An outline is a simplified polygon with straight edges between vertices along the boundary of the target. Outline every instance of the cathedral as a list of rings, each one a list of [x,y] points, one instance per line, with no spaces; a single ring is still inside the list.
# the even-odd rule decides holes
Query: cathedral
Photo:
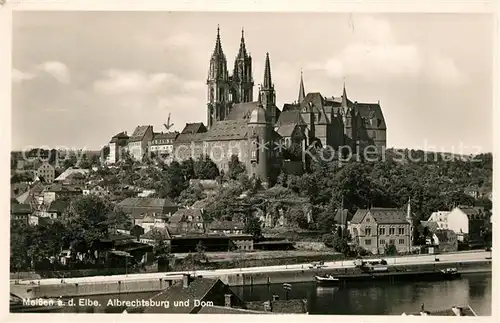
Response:
[[[281,150],[295,143],[305,147],[312,144],[331,147],[337,151],[341,146],[357,149],[371,145],[380,148],[386,146],[386,126],[380,103],[359,103],[348,99],[345,87],[340,97],[327,97],[315,92],[306,94],[303,77],[301,72],[297,101],[285,104],[281,110],[276,105],[276,94],[272,78],[270,56],[266,53],[263,81],[258,89],[258,99],[254,100],[254,85],[251,56],[247,50],[243,30],[241,36],[239,49],[235,59],[232,74],[228,71],[227,60],[223,50],[220,32],[218,27],[214,49],[210,58],[207,81],[207,116],[206,125],[200,122],[187,124],[173,143],[174,158],[179,161],[204,155],[210,157],[221,170],[227,171],[230,158],[235,154],[245,165],[249,176],[259,178],[267,184],[272,169],[283,169],[285,162],[282,157]]]

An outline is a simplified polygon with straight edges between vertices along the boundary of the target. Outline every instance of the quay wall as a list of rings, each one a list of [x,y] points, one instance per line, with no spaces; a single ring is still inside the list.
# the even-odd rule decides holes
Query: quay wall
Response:
[[[174,281],[163,279],[136,279],[138,280],[117,281],[112,281],[81,284],[65,283],[61,283],[49,285],[27,285],[11,284],[10,291],[20,297],[27,298],[50,297],[68,297],[98,295],[129,293],[152,292],[160,291],[168,287]],[[322,269],[312,270],[306,267],[303,269],[284,271],[253,273],[244,273],[222,274],[217,277],[230,286],[247,286],[286,283],[300,283],[313,281],[315,275],[328,273],[334,275],[340,275],[344,276],[355,275],[360,273],[359,269],[353,268]],[[479,261],[475,262],[451,263],[397,266],[395,270],[402,271],[423,272],[442,269],[452,267],[456,267],[459,271],[464,273],[483,272],[491,272],[491,261]]]
[[[301,270],[277,272],[251,273],[237,273],[229,275],[223,275],[219,277],[222,281],[230,286],[245,286],[288,283],[300,283],[313,281],[315,276],[325,274],[348,276],[350,275],[354,276],[359,274],[360,270],[356,268],[343,268],[310,270],[308,267]],[[455,267],[462,273],[491,272],[491,261],[480,261],[474,262],[431,264],[398,266],[392,267],[399,271],[425,272],[448,268]]]

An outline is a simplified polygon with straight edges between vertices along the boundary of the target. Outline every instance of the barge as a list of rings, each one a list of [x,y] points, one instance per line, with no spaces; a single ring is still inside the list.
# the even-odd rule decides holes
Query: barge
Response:
[[[447,268],[447,269],[435,271],[402,271],[368,271],[357,274],[347,275],[339,275],[335,276],[329,275],[319,276],[315,276],[315,280],[318,285],[341,285],[351,282],[391,281],[389,282],[402,281],[439,281],[456,279],[460,277],[461,275],[456,268]]]

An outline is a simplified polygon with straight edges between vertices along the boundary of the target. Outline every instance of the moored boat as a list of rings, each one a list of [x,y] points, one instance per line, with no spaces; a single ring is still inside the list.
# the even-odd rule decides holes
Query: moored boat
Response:
[[[446,269],[439,270],[445,278],[450,279],[459,278],[461,275],[456,268],[446,268]]]
[[[340,283],[340,279],[339,279],[327,274],[328,275],[320,276],[315,275],[315,280],[318,284],[323,285],[336,285]]]

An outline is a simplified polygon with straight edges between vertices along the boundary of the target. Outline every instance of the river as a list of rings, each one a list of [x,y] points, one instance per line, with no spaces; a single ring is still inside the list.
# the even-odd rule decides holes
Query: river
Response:
[[[294,283],[286,296],[282,284],[251,286],[231,287],[233,291],[246,301],[264,301],[271,299],[273,295],[278,295],[281,300],[287,297],[291,299],[307,299],[309,314],[352,315],[400,315],[404,312],[416,312],[420,310],[421,303],[425,305],[425,309],[430,311],[450,308],[454,305],[461,306],[470,305],[478,315],[491,316],[492,290],[492,279],[491,272],[464,274],[460,279],[448,281],[428,282],[407,282],[389,283],[383,282],[350,284],[346,287],[317,287],[315,283]],[[132,300],[139,298],[149,298],[157,293],[134,293],[129,294],[90,296],[89,299],[97,300],[104,305],[110,299]],[[100,308],[94,308],[94,312],[106,312],[110,309]],[[86,311],[72,308],[72,312]]]

